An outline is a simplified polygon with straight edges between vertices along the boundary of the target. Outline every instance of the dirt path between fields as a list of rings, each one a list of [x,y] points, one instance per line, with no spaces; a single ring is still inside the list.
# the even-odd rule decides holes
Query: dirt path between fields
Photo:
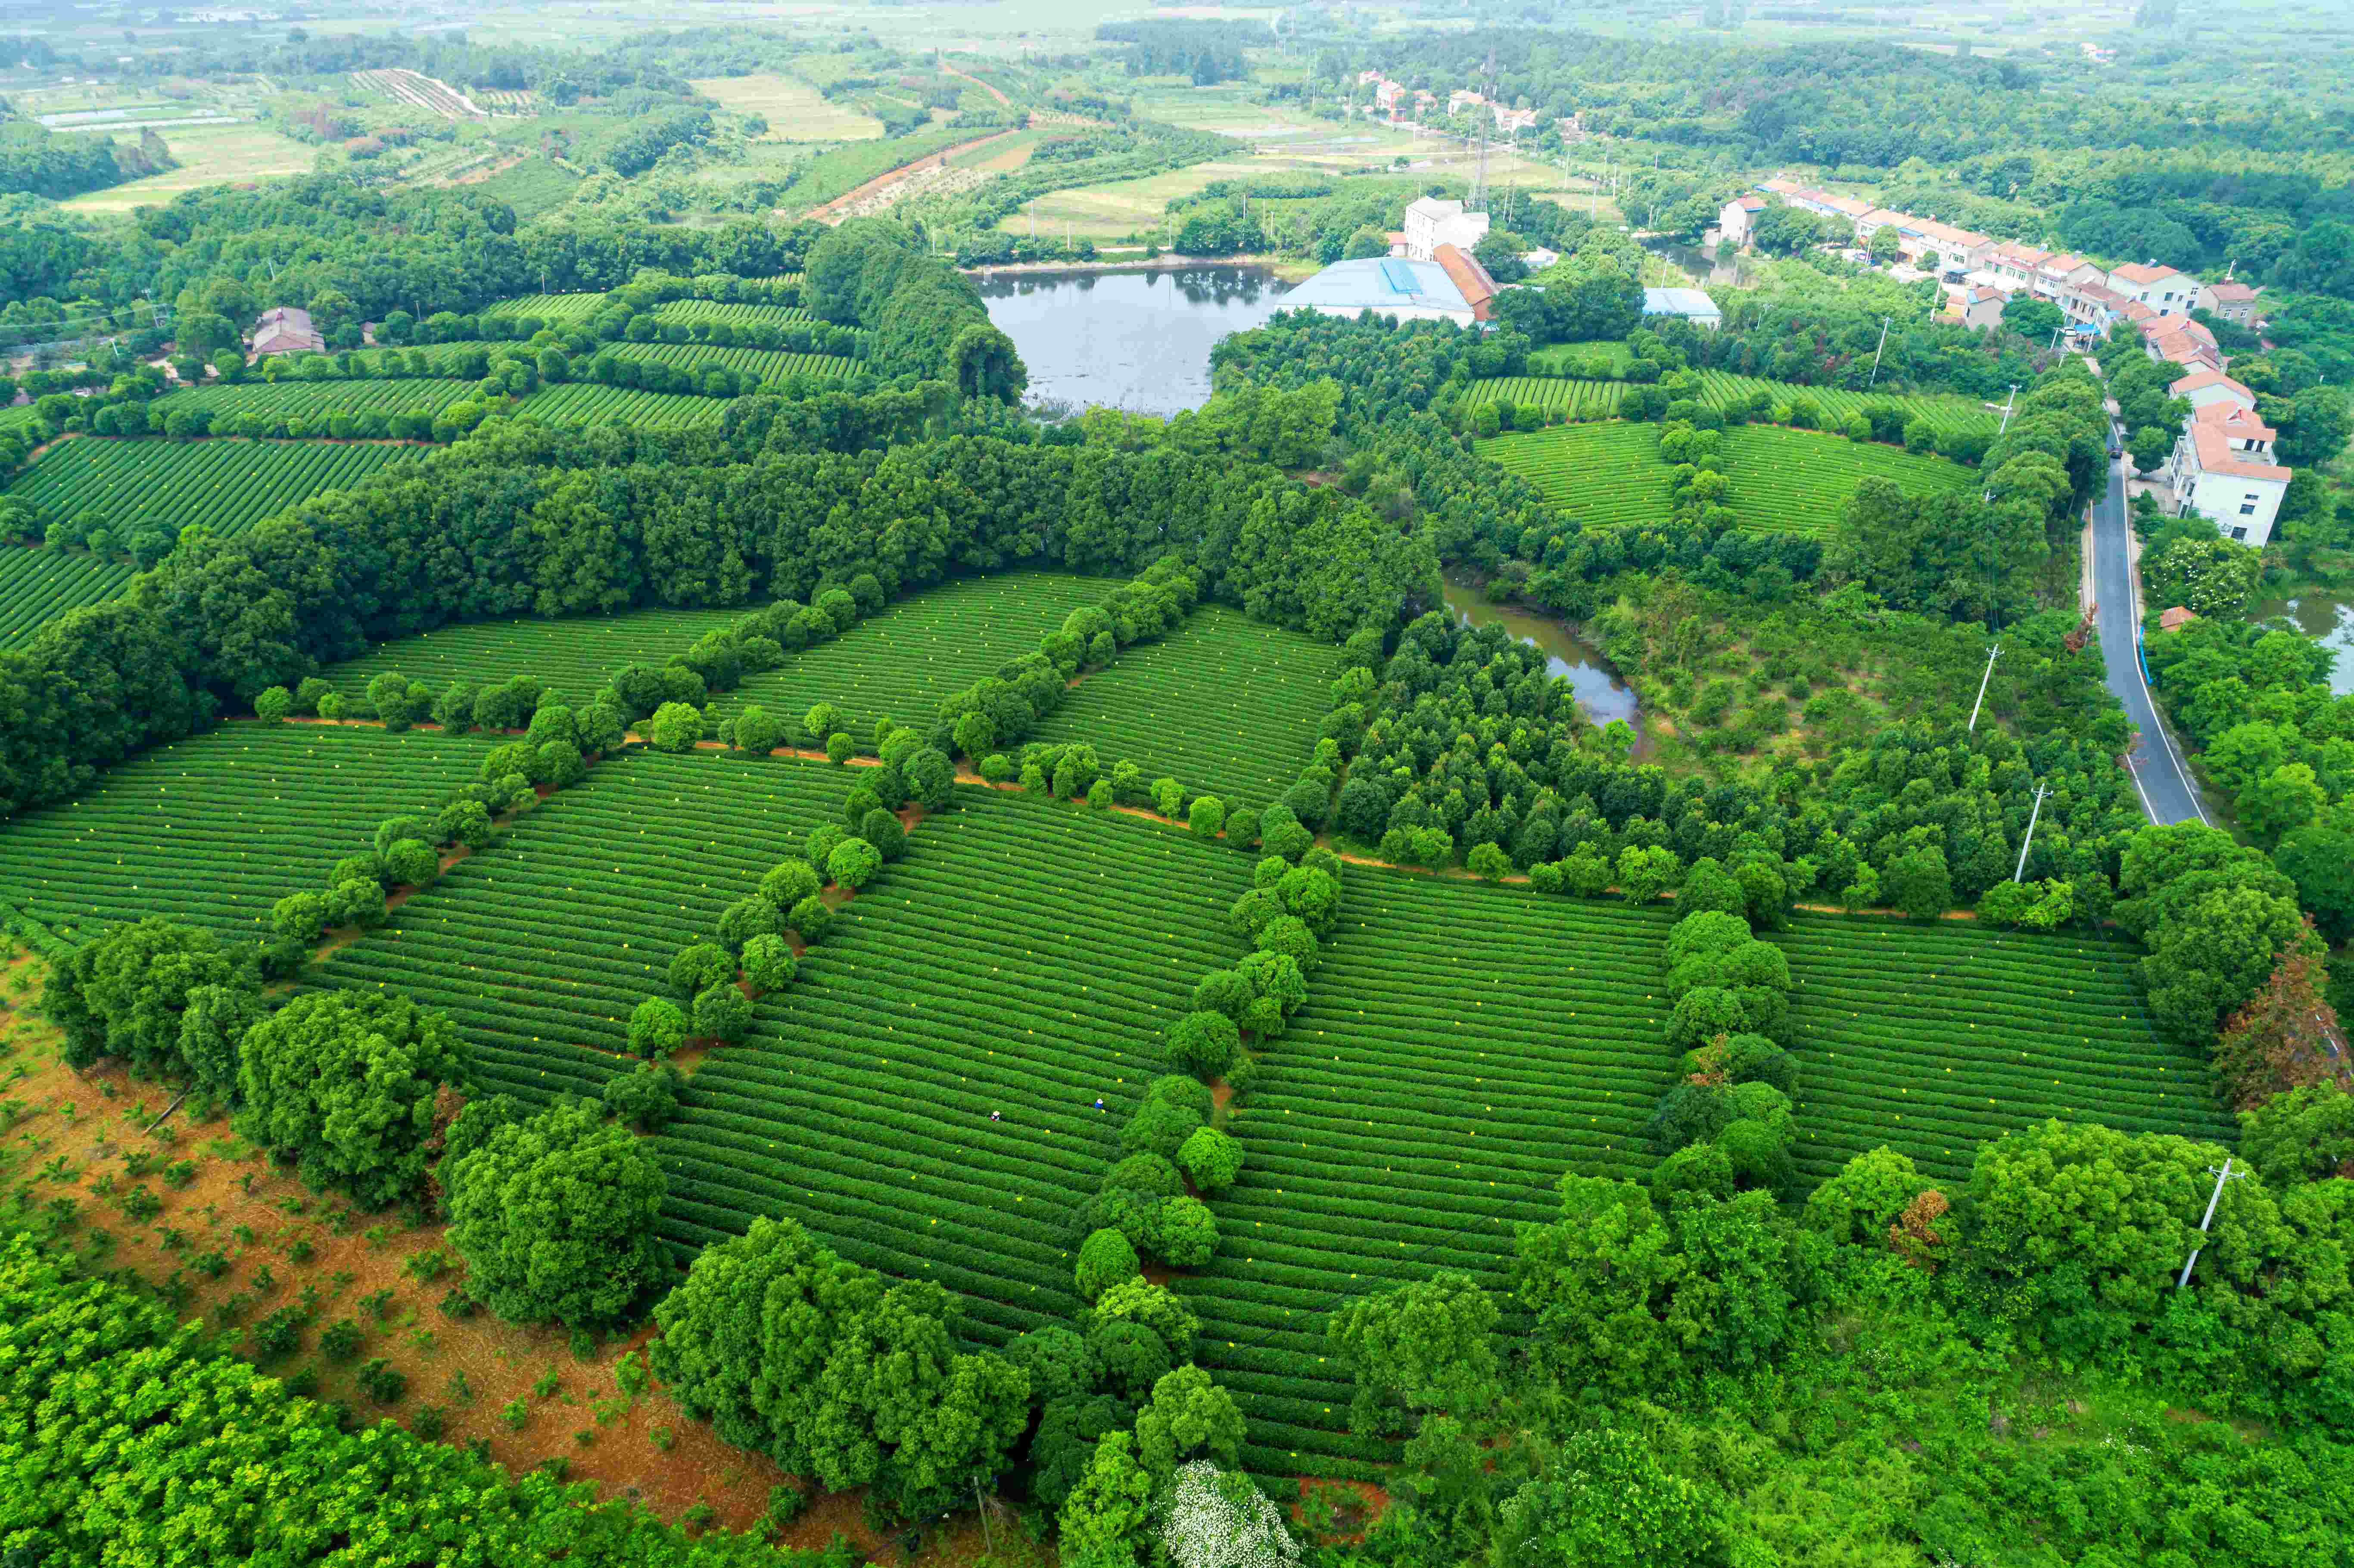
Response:
[[[948,66],[943,62],[939,68],[942,74],[971,82],[991,95],[1000,107],[1011,107],[1011,101],[1002,91],[978,78]]]
[[[803,218],[823,221],[859,200],[885,189],[928,167],[946,167],[951,157],[1017,133],[1014,129],[1005,129],[939,150],[897,167],[802,215]]]

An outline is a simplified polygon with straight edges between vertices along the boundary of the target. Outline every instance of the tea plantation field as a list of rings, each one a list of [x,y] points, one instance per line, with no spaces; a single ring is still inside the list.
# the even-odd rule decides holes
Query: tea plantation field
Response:
[[[725,630],[742,615],[741,609],[680,609],[659,608],[553,620],[531,617],[455,625],[382,643],[360,657],[328,667],[322,674],[347,697],[359,698],[376,674],[395,671],[438,691],[454,680],[479,685],[497,683],[517,674],[532,674],[574,703],[586,703],[620,666],[634,662],[663,663],[709,631]]]
[[[1633,524],[1664,522],[1670,517],[1670,471],[1659,457],[1659,425],[1613,420],[1602,423],[1564,425],[1536,431],[1504,435],[1475,443],[1478,454],[1526,479],[1545,499],[1583,525]]]
[[[126,589],[139,569],[131,559],[97,557],[82,552],[40,547],[0,547],[0,649],[27,642],[44,623],[70,609],[116,598]]]
[[[687,429],[717,426],[723,421],[729,399],[577,382],[542,388],[523,400],[516,411],[550,426],[591,426],[617,424],[641,429]]]
[[[1927,927],[1801,914],[1776,941],[1791,960],[1792,1011],[1805,1075],[1797,1102],[1799,1169],[1811,1185],[1855,1155],[1887,1143],[1943,1181],[1965,1180],[1978,1143],[2049,1117],[2234,1142],[2235,1123],[2216,1099],[2209,1069],[2199,1054],[2163,1044],[2153,1032],[2137,990],[2137,953],[2114,936],[2004,934],[1958,921]]]
[[[1336,651],[1298,632],[1260,624],[1225,606],[1204,605],[1168,639],[1124,651],[1114,664],[1083,677],[1037,731],[1039,740],[1090,742],[1106,768],[1123,758],[1138,762],[1149,778],[1174,777],[1191,792],[1216,794],[1229,804],[1266,805],[1292,784],[1312,753],[1319,726],[1329,706],[1329,685]]]
[[[8,487],[8,494],[31,502],[52,518],[98,513],[120,542],[153,526],[175,536],[187,524],[201,523],[221,536],[231,536],[325,490],[347,487],[389,464],[418,460],[428,449],[405,443],[208,439],[187,441],[159,438],[87,438],[56,443]]]
[[[451,789],[473,778],[482,751],[479,743],[420,734],[391,736],[376,729],[240,723],[160,748],[114,768],[78,800],[0,822],[0,904],[65,942],[80,945],[109,925],[154,916],[249,940],[266,937],[270,906],[289,893],[321,890],[336,861],[366,849],[378,821],[391,815],[436,808]]]
[[[929,720],[942,700],[1036,648],[1041,638],[1058,630],[1071,610],[1101,602],[1119,582],[1056,573],[1017,572],[981,577],[953,579],[893,603],[855,624],[836,640],[788,657],[779,668],[748,677],[737,690],[714,699],[713,717],[731,716],[750,703],[791,724],[790,737],[798,744],[822,744],[801,729],[801,718],[819,701],[831,702],[844,714],[849,732],[864,744],[875,720],[886,715],[905,724]]]
[[[758,1214],[792,1214],[853,1258],[898,1277],[936,1281],[963,1294],[970,1332],[991,1343],[1075,1310],[1067,1213],[1119,1155],[1118,1130],[1155,1074],[1159,1036],[1204,972],[1242,956],[1222,916],[1249,882],[1250,859],[1173,828],[967,787],[956,810],[926,818],[911,836],[907,856],[845,906],[786,994],[764,1001],[752,1039],[713,1054],[695,1073],[689,1108],[659,1139],[672,1181],[663,1234],[687,1247],[739,1232]]]
[[[1205,1318],[1205,1361],[1244,1401],[1251,1421],[1250,1467],[1285,1474],[1355,1473],[1385,1450],[1347,1434],[1346,1378],[1302,1375],[1324,1355],[1324,1315],[1351,1296],[1448,1268],[1468,1269],[1498,1287],[1507,1284],[1517,1222],[1551,1219],[1564,1170],[1639,1178],[1651,1165],[1641,1128],[1677,1065],[1665,1042],[1659,963],[1673,909],[1532,895],[1527,890],[1351,867],[1343,920],[1288,1033],[1260,1047],[1257,1086],[1232,1128],[1249,1152],[1241,1182],[1214,1203],[1224,1239],[1213,1266],[1177,1287]]]
[[[855,777],[848,770],[779,758],[757,761],[639,753],[598,763],[586,779],[523,815],[500,843],[456,863],[437,885],[405,903],[384,927],[334,954],[323,969],[330,984],[392,988],[451,1014],[467,1038],[482,1077],[502,1091],[542,1098],[560,1091],[592,1092],[627,1046],[626,1018],[640,1001],[665,991],[666,966],[680,948],[712,937],[721,910],[751,892],[774,863],[795,853],[810,828],[835,820]],[[482,742],[448,741],[479,758]]]

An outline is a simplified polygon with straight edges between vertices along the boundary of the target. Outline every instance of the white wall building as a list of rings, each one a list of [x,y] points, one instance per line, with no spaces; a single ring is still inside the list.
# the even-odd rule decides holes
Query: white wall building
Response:
[[[2147,305],[2159,316],[2188,315],[2200,295],[2203,286],[2198,280],[2170,267],[2154,264],[2129,264],[2115,268],[2108,276],[2108,286],[2131,301]]]
[[[1766,204],[1761,196],[1750,195],[1737,197],[1724,205],[1720,213],[1719,227],[1721,238],[1740,247],[1750,244],[1757,216],[1765,210]]]
[[[2168,477],[2178,516],[2194,512],[2214,521],[2224,536],[2260,548],[2268,541],[2293,471],[2272,461],[2275,431],[2227,398],[2199,408],[2188,421],[2168,464]]]
[[[2257,409],[2256,397],[2250,388],[2218,370],[2195,370],[2168,386],[2168,397],[2183,398],[2191,404],[2194,414],[2211,406],[2221,404],[2233,405],[2252,414]]]
[[[1490,217],[1484,212],[1467,212],[1462,202],[1425,196],[1412,203],[1405,210],[1404,230],[1406,259],[1420,261],[1433,261],[1440,246],[1451,244],[1469,253],[1489,231]]]

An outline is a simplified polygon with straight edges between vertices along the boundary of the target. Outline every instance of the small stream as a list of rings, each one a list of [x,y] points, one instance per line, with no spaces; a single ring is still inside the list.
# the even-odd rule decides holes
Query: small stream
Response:
[[[2262,601],[2250,608],[2247,617],[2253,621],[2278,616],[2288,620],[2306,635],[2338,654],[2328,680],[2333,693],[2342,695],[2354,694],[2354,598],[2308,593],[2294,599]]]
[[[1564,621],[1518,607],[1489,603],[1475,585],[1450,576],[1445,583],[1445,603],[1462,627],[1499,625],[1520,640],[1533,644],[1548,654],[1548,674],[1567,678],[1577,701],[1597,726],[1622,719],[1636,730],[1638,753],[1643,750],[1643,728],[1637,694],[1624,681],[1597,647],[1575,634]]]

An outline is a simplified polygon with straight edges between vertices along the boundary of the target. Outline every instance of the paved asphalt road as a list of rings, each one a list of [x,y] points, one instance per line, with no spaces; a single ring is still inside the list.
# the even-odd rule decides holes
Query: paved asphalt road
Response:
[[[2206,819],[2179,755],[2160,724],[2141,671],[2137,640],[2138,614],[2128,560],[2126,509],[2120,465],[2112,461],[2105,492],[2094,505],[2094,590],[2098,603],[2097,631],[2106,670],[2106,683],[2141,734],[2126,760],[2136,775],[2147,812],[2156,823]]]

